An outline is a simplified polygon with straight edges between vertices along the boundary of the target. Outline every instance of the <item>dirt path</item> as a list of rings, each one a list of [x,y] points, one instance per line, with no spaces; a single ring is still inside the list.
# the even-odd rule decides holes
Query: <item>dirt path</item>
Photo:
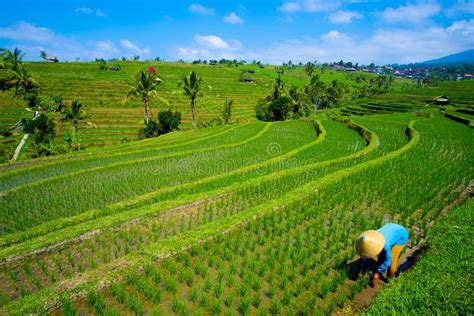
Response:
[[[28,137],[29,137],[29,134],[24,134],[20,142],[15,150],[14,154],[12,158],[12,161],[16,161],[17,158]]]

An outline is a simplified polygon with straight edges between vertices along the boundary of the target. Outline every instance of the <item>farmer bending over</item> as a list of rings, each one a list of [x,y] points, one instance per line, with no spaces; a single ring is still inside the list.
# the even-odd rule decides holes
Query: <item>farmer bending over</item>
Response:
[[[397,224],[388,223],[378,230],[368,230],[360,235],[356,243],[356,250],[359,255],[364,258],[371,258],[376,260],[378,264],[377,270],[374,274],[373,282],[374,286],[378,283],[381,274],[383,274],[389,267],[389,276],[395,276],[397,269],[397,264],[400,253],[406,245],[409,237],[407,229]]]

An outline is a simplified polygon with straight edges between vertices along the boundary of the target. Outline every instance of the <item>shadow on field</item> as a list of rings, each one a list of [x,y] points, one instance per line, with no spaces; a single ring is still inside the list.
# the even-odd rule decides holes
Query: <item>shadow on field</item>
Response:
[[[403,261],[398,268],[396,275],[397,276],[402,272],[406,271],[407,270],[416,263],[416,262],[420,256],[421,256],[427,251],[428,247],[426,245],[422,245],[424,246],[419,247],[408,256]]]
[[[378,264],[376,260],[370,259],[360,258],[356,260],[348,263],[342,264],[338,267],[338,270],[345,270],[349,279],[353,281],[357,281],[360,276],[367,274],[373,275],[373,273],[377,270]],[[422,246],[412,252],[408,255],[406,255],[399,259],[400,265],[397,270],[396,277],[402,272],[407,270],[415,264],[419,257],[423,255],[427,251],[427,246]],[[380,276],[382,281],[387,282],[388,280],[384,276]]]

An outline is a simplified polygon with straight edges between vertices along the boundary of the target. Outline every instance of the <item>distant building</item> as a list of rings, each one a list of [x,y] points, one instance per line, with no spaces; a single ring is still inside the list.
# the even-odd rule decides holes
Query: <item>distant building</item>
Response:
[[[337,70],[345,70],[346,68],[342,65],[336,64],[334,64],[330,66],[332,68],[330,69]]]
[[[463,76],[463,80],[474,80],[474,75],[472,74],[464,74]]]
[[[351,72],[357,71],[356,70],[356,68],[352,67],[348,68],[346,68],[346,71]]]
[[[432,103],[438,105],[445,105],[449,104],[449,99],[448,97],[444,95],[440,95],[440,96],[433,98]]]
[[[46,56],[46,60],[50,62],[54,62],[57,63],[59,61],[57,57],[53,56]]]

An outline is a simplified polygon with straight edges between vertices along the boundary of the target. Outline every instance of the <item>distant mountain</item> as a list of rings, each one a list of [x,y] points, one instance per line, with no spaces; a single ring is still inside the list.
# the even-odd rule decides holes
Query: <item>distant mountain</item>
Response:
[[[426,61],[421,64],[431,65],[444,64],[463,63],[474,64],[474,49],[470,49],[462,52],[450,55],[440,58],[427,61]]]

